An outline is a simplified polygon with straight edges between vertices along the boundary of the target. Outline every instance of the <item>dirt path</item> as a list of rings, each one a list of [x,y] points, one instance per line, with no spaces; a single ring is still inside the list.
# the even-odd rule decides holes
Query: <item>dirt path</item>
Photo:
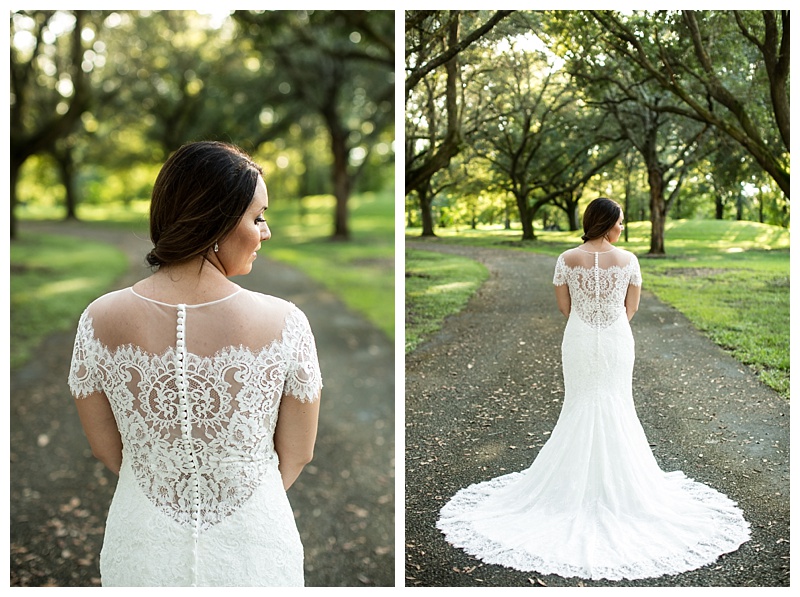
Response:
[[[242,286],[290,300],[306,312],[314,331],[325,385],[315,459],[288,493],[306,550],[306,586],[390,586],[394,584],[394,343],[362,317],[348,310],[336,297],[293,268],[260,258],[249,276],[235,279]],[[88,586],[99,584],[98,554],[101,546],[104,521],[117,479],[92,458],[66,385],[74,331],[45,338],[36,360],[11,374],[11,498],[11,586]],[[125,287],[149,273],[141,263],[150,243],[132,234],[92,227],[59,223],[55,225],[23,225],[23,229],[73,234],[118,245],[129,257],[131,269],[115,287]],[[268,257],[268,243],[261,254]]]
[[[410,241],[408,247],[473,257],[487,266],[491,275],[461,313],[448,319],[440,332],[406,358],[406,586],[576,586],[581,580],[521,572],[483,563],[448,545],[435,525],[439,509],[461,487],[529,466],[555,424],[564,395],[559,351],[565,320],[556,308],[552,283],[555,258],[517,251],[449,246],[436,241]],[[636,345],[634,393],[638,413],[659,464],[666,470],[678,469],[737,500],[752,528],[752,538],[735,553],[721,557],[716,563],[684,574],[639,581],[582,581],[585,586],[789,586],[789,402],[759,382],[754,375],[695,330],[682,315],[645,292],[632,324]]]

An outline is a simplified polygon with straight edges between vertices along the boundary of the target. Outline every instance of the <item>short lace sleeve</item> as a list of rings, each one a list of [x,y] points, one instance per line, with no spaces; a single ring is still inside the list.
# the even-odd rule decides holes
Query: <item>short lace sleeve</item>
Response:
[[[86,309],[81,316],[75,338],[68,382],[72,395],[76,398],[85,398],[91,394],[102,390],[100,371],[96,365],[96,343],[91,318]]]
[[[558,258],[555,269],[553,283],[555,286],[559,286],[564,285],[568,283],[567,274],[567,267],[562,253]]]
[[[317,399],[323,386],[314,337],[305,314],[298,308],[293,306],[287,318],[285,327],[283,332],[286,349],[287,375],[284,385],[284,396],[290,396],[303,402],[312,402]]]
[[[642,277],[638,260],[636,256],[632,255],[631,261],[629,267],[631,271],[630,278],[630,285],[641,286],[642,284]]]

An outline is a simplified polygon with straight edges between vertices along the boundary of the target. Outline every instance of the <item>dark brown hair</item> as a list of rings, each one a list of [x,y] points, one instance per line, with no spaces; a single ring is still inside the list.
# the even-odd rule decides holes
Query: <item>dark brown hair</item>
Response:
[[[154,247],[145,258],[151,266],[157,267],[179,263],[207,253],[218,242],[234,229],[252,201],[262,169],[242,149],[226,143],[206,141],[186,144],[171,155],[163,165],[154,185],[150,208],[150,236]]]
[[[616,202],[610,199],[601,197],[594,200],[588,205],[583,215],[583,223],[584,235],[581,237],[584,242],[604,236],[618,221],[622,212],[621,206]]]

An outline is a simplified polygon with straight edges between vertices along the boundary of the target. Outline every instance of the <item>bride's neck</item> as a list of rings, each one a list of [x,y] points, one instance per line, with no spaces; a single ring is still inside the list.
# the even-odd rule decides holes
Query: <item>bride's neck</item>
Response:
[[[235,283],[229,280],[221,270],[212,262],[201,257],[189,261],[160,267],[152,276],[140,282],[153,292],[170,296],[178,302],[194,302],[200,300],[213,300],[221,298],[237,287]]]
[[[604,251],[613,249],[614,245],[602,237],[601,239],[592,239],[584,242],[582,247],[588,250],[599,251]]]

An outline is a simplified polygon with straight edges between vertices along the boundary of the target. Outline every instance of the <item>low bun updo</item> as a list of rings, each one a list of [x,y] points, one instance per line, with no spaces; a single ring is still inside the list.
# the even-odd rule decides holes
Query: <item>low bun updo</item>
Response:
[[[588,205],[583,215],[583,224],[584,234],[581,238],[585,242],[605,236],[608,231],[618,222],[622,212],[621,206],[616,202],[610,199],[601,197],[594,200]]]
[[[185,262],[210,251],[216,242],[220,241],[235,228],[249,206],[255,193],[257,182],[263,171],[243,150],[231,144],[210,141],[186,144],[173,153],[163,165],[154,184],[150,208],[150,237],[154,247],[146,256],[147,263],[154,268]]]

